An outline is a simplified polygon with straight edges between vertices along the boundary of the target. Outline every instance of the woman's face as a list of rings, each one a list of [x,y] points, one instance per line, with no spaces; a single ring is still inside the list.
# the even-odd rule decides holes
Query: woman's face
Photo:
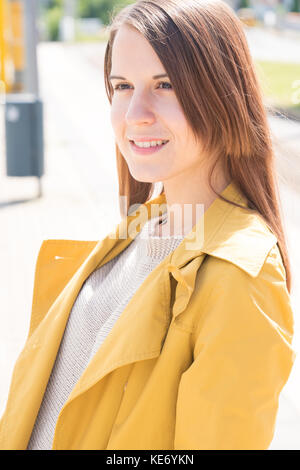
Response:
[[[111,109],[111,121],[117,144],[128,165],[131,174],[137,181],[146,182],[162,182],[173,179],[179,184],[182,175],[184,183],[201,163],[199,144],[195,140],[178,101],[168,76],[153,79],[153,76],[166,74],[164,67],[148,41],[138,32],[133,28],[123,25],[116,34],[112,52],[112,65],[111,76],[123,77],[125,79],[115,78],[110,80],[114,91]],[[168,140],[168,143],[159,148],[156,152],[142,154],[135,150],[130,141],[131,139],[158,140]]]

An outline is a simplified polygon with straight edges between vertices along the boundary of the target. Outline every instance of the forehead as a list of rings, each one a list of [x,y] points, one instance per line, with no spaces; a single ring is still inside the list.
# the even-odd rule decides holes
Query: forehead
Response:
[[[144,37],[144,36],[131,26],[123,25],[116,34],[112,49],[112,73],[123,73],[138,70],[151,73],[160,73],[165,70],[159,58],[149,42]]]

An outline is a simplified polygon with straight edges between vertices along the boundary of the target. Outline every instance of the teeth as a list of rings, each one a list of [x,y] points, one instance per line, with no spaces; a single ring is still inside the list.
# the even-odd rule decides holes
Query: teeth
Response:
[[[165,141],[161,141],[160,139],[160,141],[142,142],[135,142],[134,140],[135,145],[139,147],[144,148],[155,147],[167,142],[165,139]]]

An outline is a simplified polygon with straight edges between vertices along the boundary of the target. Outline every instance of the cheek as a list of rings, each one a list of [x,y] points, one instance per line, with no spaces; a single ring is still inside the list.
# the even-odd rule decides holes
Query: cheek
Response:
[[[177,103],[174,103],[174,106],[170,106],[165,110],[164,115],[164,120],[170,130],[175,137],[178,144],[182,143],[183,145],[187,145],[187,141],[189,134],[188,124],[182,110]]]
[[[124,123],[124,111],[120,105],[116,103],[113,103],[111,107],[110,114],[111,124],[115,132],[116,133],[120,132],[121,127]]]

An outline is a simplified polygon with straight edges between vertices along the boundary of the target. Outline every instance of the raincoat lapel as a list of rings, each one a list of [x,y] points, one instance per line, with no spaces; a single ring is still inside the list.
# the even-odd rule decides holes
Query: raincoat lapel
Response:
[[[160,354],[170,321],[169,302],[170,295],[168,271],[157,266],[148,276],[127,305],[103,343],[93,358],[73,390],[65,406],[79,395],[83,393],[110,372],[116,368],[135,362],[156,357]],[[151,299],[151,302],[145,302],[145,299]]]
[[[47,240],[43,242],[37,262],[31,324],[27,342],[16,363],[12,379],[11,390],[18,387],[19,393],[9,393],[13,398],[13,403],[8,399],[6,410],[4,428],[7,435],[14,436],[14,448],[21,448],[29,438],[56,358],[70,312],[83,283],[93,271],[112,259],[127,247],[139,230],[134,231],[134,236],[123,236],[127,233],[132,235],[133,231],[129,224],[137,216],[131,215],[121,221],[116,230],[99,242],[92,242],[65,240]],[[162,271],[158,282],[156,269],[146,281],[143,287],[153,299],[153,284],[156,291],[154,303],[146,305],[140,298],[135,296],[116,323],[112,331],[79,381],[67,403],[88,388],[96,381],[111,370],[123,364],[152,357],[159,354],[160,348],[167,326],[167,284],[166,273]],[[58,272],[67,272],[66,278],[61,279]],[[49,306],[49,300],[54,297],[53,303]],[[150,214],[148,203],[146,211]],[[83,259],[78,268],[78,261]],[[46,294],[46,303],[43,302]],[[46,269],[47,262],[49,270]]]
[[[66,406],[79,395],[83,393],[115,368],[134,362],[159,356],[170,323],[181,313],[186,309],[194,289],[197,273],[206,255],[207,249],[229,213],[234,207],[222,201],[215,200],[205,213],[205,219],[199,220],[192,230],[172,253],[166,257],[164,261],[153,270],[132,298],[118,319],[110,333],[79,380],[65,405]],[[246,206],[246,200],[232,183],[221,193],[231,200]],[[166,201],[164,192],[155,199],[145,204],[147,211],[147,218],[151,217],[151,204],[165,205]],[[171,287],[170,275],[177,281],[173,307],[170,312]],[[131,234],[130,222],[134,220],[134,215],[124,221],[127,231]],[[123,245],[118,250],[115,246],[115,253],[109,255],[108,260],[124,249]],[[118,227],[117,234],[124,233],[124,226]],[[144,301],[151,298],[151,302]],[[201,231],[202,236],[198,237]]]
[[[62,251],[56,249],[51,240],[44,242],[39,255],[39,259],[36,268],[36,274],[33,304],[33,313],[29,337],[16,363],[12,379],[11,390],[18,387],[18,393],[9,393],[14,398],[12,403],[9,396],[7,403],[4,426],[5,434],[14,440],[13,448],[20,449],[29,438],[47,385],[47,384],[59,347],[72,306],[84,281],[109,251],[111,243],[113,248],[114,244],[106,239],[95,246],[69,280],[46,312],[42,312],[43,302],[41,297],[45,294],[41,281],[41,276],[45,274],[45,261],[47,257],[52,265],[49,293],[50,298],[60,287],[56,283],[56,275],[59,270],[63,270],[63,259],[59,255]],[[65,248],[64,253],[68,253],[78,242],[60,240],[56,247]],[[65,256],[65,263],[69,263],[68,269],[71,273],[74,268]],[[39,316],[44,317],[36,327],[36,323],[40,320]],[[72,259],[76,266],[76,257]]]

